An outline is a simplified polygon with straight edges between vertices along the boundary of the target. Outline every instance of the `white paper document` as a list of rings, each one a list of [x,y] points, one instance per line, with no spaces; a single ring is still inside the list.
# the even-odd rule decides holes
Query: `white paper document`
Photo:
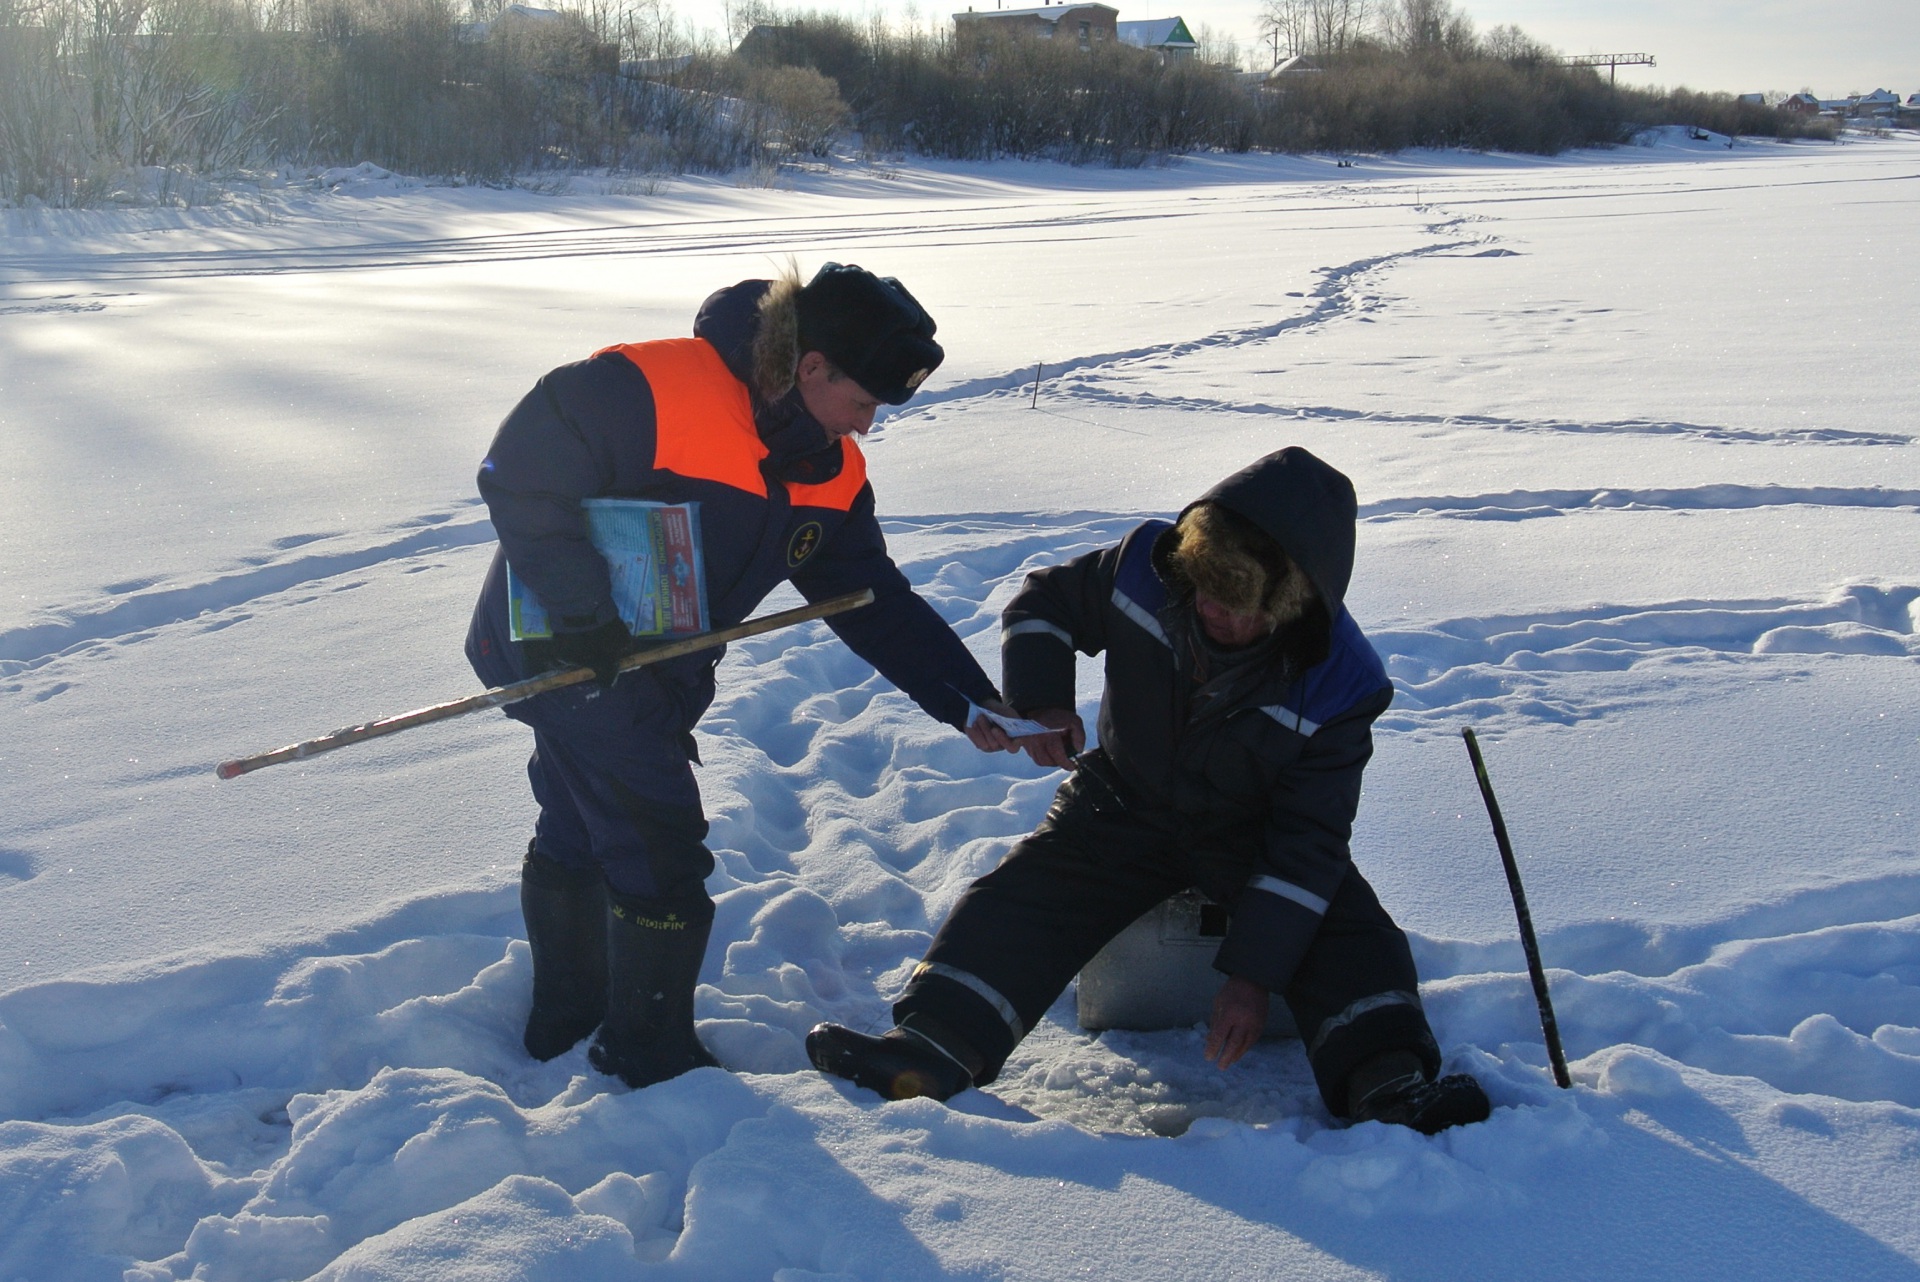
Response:
[[[985,717],[1015,738],[1020,738],[1041,734],[1062,732],[1032,720],[995,713],[969,702],[968,726]]]

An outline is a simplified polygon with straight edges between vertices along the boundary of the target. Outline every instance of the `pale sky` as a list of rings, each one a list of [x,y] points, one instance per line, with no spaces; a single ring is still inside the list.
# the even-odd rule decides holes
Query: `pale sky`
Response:
[[[1824,98],[1887,87],[1904,97],[1920,91],[1920,0],[1846,0],[1842,3],[1810,4],[1803,0],[1469,0],[1457,3],[1482,30],[1510,22],[1564,53],[1650,53],[1658,60],[1654,68],[1620,68],[1621,82],[1731,92],[1811,89]],[[1202,23],[1239,38],[1244,49],[1252,47],[1258,28],[1259,0],[1103,0],[1119,9],[1121,20],[1181,15],[1196,32]],[[922,25],[968,6],[917,0],[802,0],[796,5],[862,16],[879,9],[897,22],[914,14]],[[670,0],[682,18],[717,31],[724,26],[725,0]],[[1006,0],[1006,7],[1019,7],[1029,0]]]

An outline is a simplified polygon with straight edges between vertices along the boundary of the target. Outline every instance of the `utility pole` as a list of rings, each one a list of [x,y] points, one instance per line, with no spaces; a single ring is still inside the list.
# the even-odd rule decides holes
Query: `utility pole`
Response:
[[[1594,54],[1563,57],[1560,61],[1564,67],[1597,67],[1605,64],[1609,69],[1609,84],[1614,84],[1617,66],[1655,66],[1655,59],[1651,54],[1637,53],[1621,54]]]

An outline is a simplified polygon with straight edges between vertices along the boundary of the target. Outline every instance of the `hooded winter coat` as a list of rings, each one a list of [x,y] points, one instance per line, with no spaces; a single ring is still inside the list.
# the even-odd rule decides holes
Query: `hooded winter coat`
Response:
[[[870,587],[875,603],[828,620],[850,647],[937,719],[963,728],[967,702],[994,699],[993,685],[949,627],[918,597],[888,555],[859,447],[851,436],[835,442],[808,412],[792,377],[797,353],[794,282],[750,280],[716,292],[700,307],[692,338],[609,348],[545,375],[502,422],[479,472],[479,487],[501,542],[468,630],[467,653],[481,679],[497,685],[530,675],[524,646],[509,639],[506,565],[535,592],[562,631],[584,631],[617,617],[605,562],[590,542],[581,501],[594,496],[697,503],[712,627],[742,622],[774,588],[789,580],[810,602]],[[720,648],[651,666],[645,683],[667,715],[642,721],[676,725],[682,739],[711,702]]]
[[[1278,991],[1291,978],[1350,866],[1349,839],[1371,746],[1370,727],[1392,698],[1382,663],[1343,605],[1354,562],[1356,502],[1348,478],[1303,449],[1292,447],[1262,458],[1204,494],[1267,532],[1311,579],[1319,601],[1257,652],[1254,662],[1212,680],[1190,592],[1168,564],[1165,521],[1146,521],[1115,546],[1030,574],[1003,614],[1003,678],[1006,699],[1021,711],[1073,707],[1075,652],[1105,656],[1105,684],[1097,736],[1116,792],[1146,822],[1162,828],[1203,868],[1202,888],[1229,907],[1232,921],[1215,966]]]

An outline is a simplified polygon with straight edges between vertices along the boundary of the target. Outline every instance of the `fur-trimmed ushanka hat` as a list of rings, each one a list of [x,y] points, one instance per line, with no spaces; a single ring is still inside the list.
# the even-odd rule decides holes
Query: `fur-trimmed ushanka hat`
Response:
[[[858,266],[826,263],[796,295],[799,353],[816,350],[873,396],[889,404],[904,404],[944,359],[944,350],[934,339],[936,322],[896,278],[877,276]]]

